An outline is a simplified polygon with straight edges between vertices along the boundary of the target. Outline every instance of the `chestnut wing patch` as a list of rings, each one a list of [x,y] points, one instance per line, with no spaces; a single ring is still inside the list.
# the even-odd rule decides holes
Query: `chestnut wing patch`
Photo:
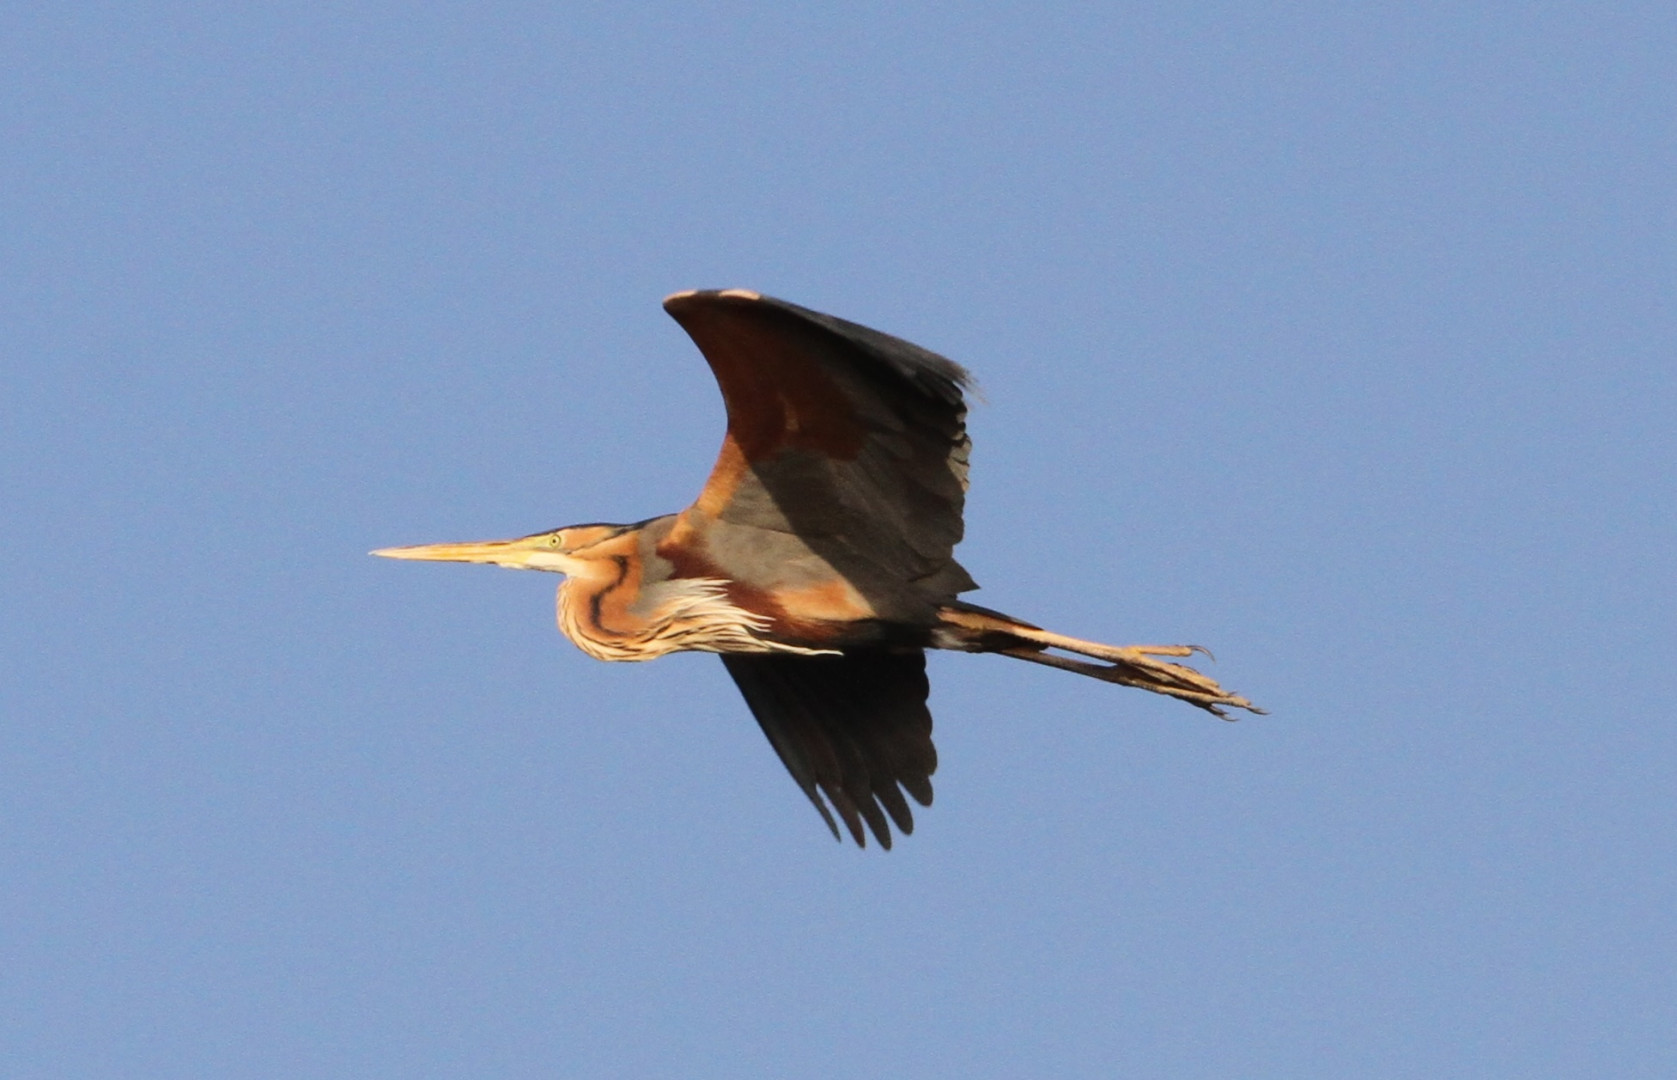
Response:
[[[723,654],[723,662],[783,763],[837,838],[839,834],[829,803],[858,845],[865,846],[864,821],[882,847],[890,849],[892,841],[888,817],[905,836],[913,831],[913,820],[903,790],[924,807],[932,803],[931,775],[936,769],[924,651],[855,650],[841,655],[808,657],[770,654]]]
[[[722,452],[694,509],[730,523],[793,533],[869,596],[916,581],[947,595],[975,587],[951,556],[961,537],[968,454],[963,390],[971,380],[962,368],[941,356],[877,331],[757,294],[727,291],[682,293],[665,300],[665,307],[699,346],[718,381],[729,416]]]

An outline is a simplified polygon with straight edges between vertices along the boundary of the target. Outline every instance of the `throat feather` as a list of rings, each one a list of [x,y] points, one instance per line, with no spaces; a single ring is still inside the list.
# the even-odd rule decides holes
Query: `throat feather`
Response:
[[[558,591],[558,626],[586,654],[605,661],[645,661],[674,652],[831,654],[835,650],[815,649],[777,642],[761,636],[769,629],[770,619],[739,607],[728,598],[727,581],[714,578],[685,578],[665,580],[638,590],[623,588],[632,576],[626,560],[621,561],[614,574],[590,581],[569,577]]]

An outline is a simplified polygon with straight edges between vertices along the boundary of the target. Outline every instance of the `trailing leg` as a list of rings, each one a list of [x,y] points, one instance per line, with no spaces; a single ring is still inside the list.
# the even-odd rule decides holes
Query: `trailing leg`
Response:
[[[1154,657],[1186,657],[1198,652],[1211,655],[1199,646],[1171,645],[1114,646],[1057,634],[1002,614],[972,605],[963,604],[940,609],[941,626],[934,640],[938,647],[977,652],[991,652],[1177,698],[1230,720],[1223,707],[1238,708],[1257,713],[1263,713],[1245,697],[1224,691],[1214,679],[1182,664],[1161,660]],[[1053,648],[1103,662],[1093,663],[1048,651]]]

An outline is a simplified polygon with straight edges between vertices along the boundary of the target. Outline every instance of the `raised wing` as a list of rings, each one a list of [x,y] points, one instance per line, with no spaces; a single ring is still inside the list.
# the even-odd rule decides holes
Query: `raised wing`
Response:
[[[837,838],[838,829],[822,795],[837,813],[858,845],[865,846],[864,820],[882,847],[890,849],[892,840],[886,814],[905,836],[913,831],[913,820],[903,789],[924,807],[932,802],[931,775],[936,769],[924,651],[858,650],[840,655],[807,657],[770,654],[724,654],[721,658],[782,761]]]
[[[909,588],[944,598],[976,586],[951,555],[961,535],[968,452],[963,391],[971,379],[960,366],[925,349],[862,326],[743,290],[676,293],[663,305],[692,337],[714,372],[726,405],[729,423],[721,454],[693,510],[722,522],[793,534],[866,595],[876,601]]]

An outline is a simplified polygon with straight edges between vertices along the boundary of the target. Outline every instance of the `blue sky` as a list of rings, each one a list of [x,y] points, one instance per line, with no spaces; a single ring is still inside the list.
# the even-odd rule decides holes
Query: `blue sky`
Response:
[[[1664,684],[1676,643],[1677,17],[1667,4],[1260,5],[1176,6],[395,5],[22,4],[0,24],[0,1051],[13,1077],[868,1077],[1667,1077],[1677,1060],[1675,737]],[[1177,703],[994,657],[934,656],[938,802],[891,854],[832,844],[710,656],[603,666],[559,638],[549,576],[369,560],[368,548],[647,517],[691,500],[719,443],[722,411],[705,364],[656,303],[675,289],[748,286],[904,336],[968,365],[981,381],[964,563],[985,588],[974,599],[1080,637],[1208,644],[1217,676],[1273,713],[1223,725]]]

